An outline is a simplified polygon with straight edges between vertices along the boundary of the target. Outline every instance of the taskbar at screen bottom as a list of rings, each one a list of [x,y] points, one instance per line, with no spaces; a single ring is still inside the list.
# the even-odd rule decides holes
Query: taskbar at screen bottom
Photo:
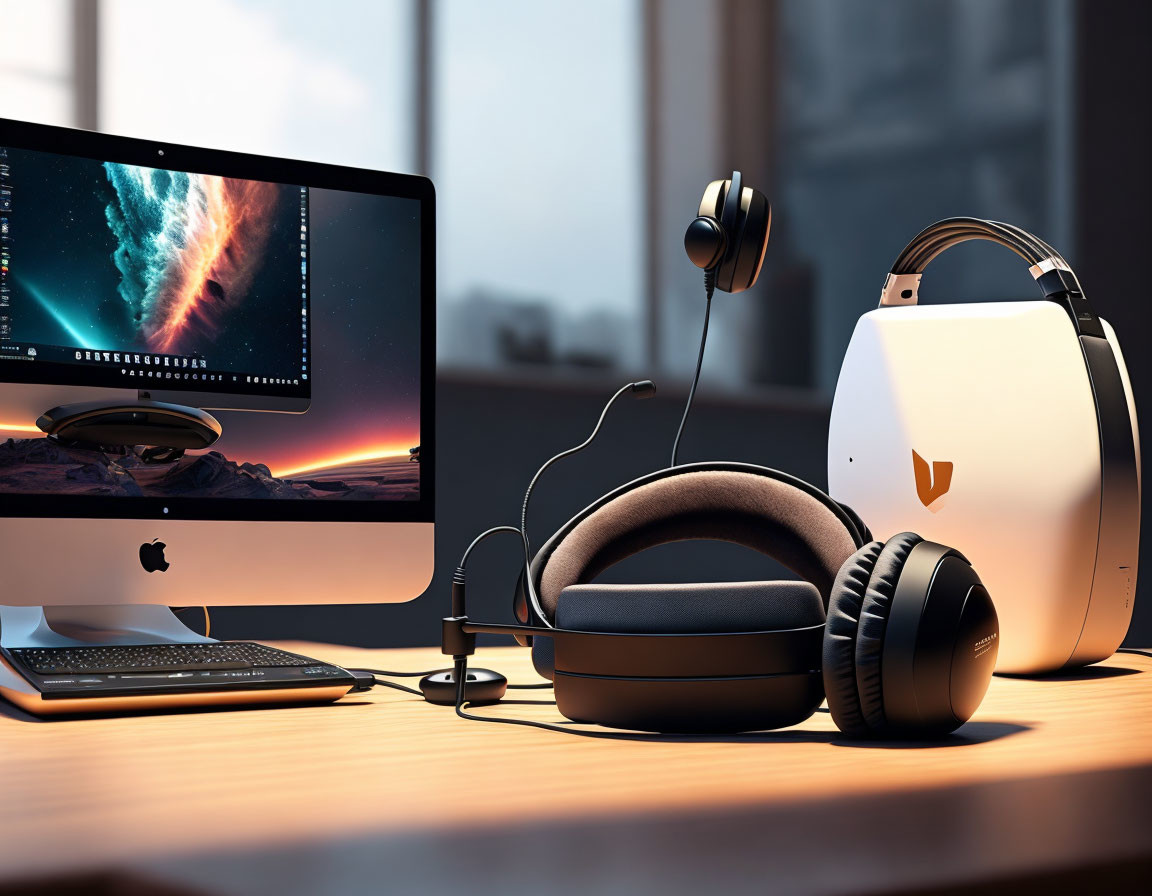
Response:
[[[172,391],[200,394],[217,393],[225,395],[307,399],[311,391],[307,363],[296,370],[279,372],[228,370],[197,356],[167,355],[76,349],[6,341],[0,344],[0,382]],[[190,401],[185,403],[207,407],[202,402]]]

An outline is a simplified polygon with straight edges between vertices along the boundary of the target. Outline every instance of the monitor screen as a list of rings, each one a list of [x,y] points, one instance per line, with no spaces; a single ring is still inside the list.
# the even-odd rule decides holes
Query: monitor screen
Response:
[[[0,258],[0,366],[32,365],[19,374],[33,381],[251,395],[309,396],[309,191],[307,187],[125,164],[0,145],[0,189],[7,200],[0,225],[5,240]]]
[[[222,428],[217,443],[165,463],[149,457],[138,446],[100,447],[65,443],[31,430],[27,420],[0,421],[0,515],[34,515],[252,519],[431,520],[427,433],[431,404],[420,383],[431,371],[432,203],[430,184],[419,178],[158,144],[0,121],[0,390],[19,390],[23,383],[122,389],[209,409]]]

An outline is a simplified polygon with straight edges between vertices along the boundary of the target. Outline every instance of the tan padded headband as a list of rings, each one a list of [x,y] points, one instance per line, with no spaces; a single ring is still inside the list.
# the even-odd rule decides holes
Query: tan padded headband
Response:
[[[588,582],[609,566],[650,547],[676,541],[699,539],[733,542],[768,555],[817,587],[826,606],[830,590],[841,564],[857,550],[851,533],[827,505],[791,484],[758,474],[725,470],[685,472],[653,481],[624,493],[592,512],[574,527],[549,555],[540,579],[539,597],[543,610],[553,620],[559,596],[566,586]]]

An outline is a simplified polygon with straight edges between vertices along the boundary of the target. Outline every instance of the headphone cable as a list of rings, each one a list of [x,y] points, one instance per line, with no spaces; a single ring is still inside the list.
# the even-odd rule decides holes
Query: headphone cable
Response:
[[[526,572],[530,564],[531,551],[526,526],[528,508],[531,496],[542,474],[559,460],[581,451],[593,442],[599,433],[612,406],[621,396],[630,391],[635,392],[637,384],[629,383],[617,390],[605,405],[597,422],[591,433],[582,443],[558,453],[545,462],[537,471],[527,487],[522,504],[520,531],[524,544]],[[476,545],[475,541],[464,556]],[[497,527],[497,529],[506,529],[511,527]],[[488,534],[483,532],[481,538]]]
[[[670,468],[678,465],[678,454],[680,442],[690,413],[701,372],[709,326],[711,304],[715,287],[715,280],[716,276],[715,267],[704,271],[706,301],[704,317],[696,366],[682,418],[674,440],[671,457]]]
[[[372,677],[372,685],[375,686],[385,687],[401,691],[415,696],[424,697],[423,693],[419,690],[398,683],[386,681],[374,675]],[[363,671],[367,672],[372,670],[348,670],[351,671]],[[409,675],[414,673],[405,673]]]
[[[525,569],[529,558],[529,548],[524,530],[505,525],[493,527],[477,535],[462,554],[453,577],[454,592],[457,586],[463,587],[467,563],[474,549],[485,540],[494,535],[506,533],[519,535],[525,558]],[[418,696],[424,696],[422,691],[398,683],[382,680],[386,678],[419,678],[439,672],[448,671],[447,667],[421,671],[399,671],[357,667],[347,669],[351,672],[360,672],[372,676],[373,686],[387,687]],[[552,682],[537,684],[509,684],[508,689],[537,689],[552,688]],[[457,599],[455,593],[451,612],[456,616],[463,608],[456,605]],[[621,394],[630,387],[626,386],[617,395]],[[599,422],[603,423],[603,414]]]
[[[454,660],[454,674],[457,687],[455,708],[456,716],[466,720],[523,726],[547,731],[591,738],[617,740],[643,740],[662,739],[660,735],[648,733],[635,733],[571,728],[561,725],[525,719],[477,715],[466,711],[465,686],[467,671],[467,657]]]

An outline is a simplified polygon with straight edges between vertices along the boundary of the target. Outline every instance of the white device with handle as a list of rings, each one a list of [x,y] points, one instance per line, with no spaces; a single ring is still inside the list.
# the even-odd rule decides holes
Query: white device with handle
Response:
[[[852,507],[882,540],[906,529],[959,548],[980,571],[1000,617],[999,672],[1035,673],[1094,663],[1115,653],[1130,624],[1137,573],[1141,484],[1137,420],[1130,382],[1114,329],[1092,312],[1072,271],[1051,247],[1016,227],[977,219],[947,219],[923,231],[901,254],[886,281],[879,308],[862,316],[856,326],[837,383],[829,430],[828,480],[831,497]],[[921,271],[935,255],[966,239],[991,239],[1026,257],[1046,297],[1037,301],[920,306],[917,295]]]

